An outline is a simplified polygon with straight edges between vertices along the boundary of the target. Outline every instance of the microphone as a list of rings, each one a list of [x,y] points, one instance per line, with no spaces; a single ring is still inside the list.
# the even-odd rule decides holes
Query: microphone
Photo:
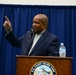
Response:
[[[31,45],[29,48],[30,41],[31,43],[31,39],[33,39],[34,32],[32,28],[31,28],[28,40],[27,44],[25,48],[24,53],[25,54],[27,55],[29,53],[25,51],[29,50],[31,47]]]
[[[31,32],[30,36],[31,34],[31,38],[34,34],[34,30],[33,29],[30,30]]]

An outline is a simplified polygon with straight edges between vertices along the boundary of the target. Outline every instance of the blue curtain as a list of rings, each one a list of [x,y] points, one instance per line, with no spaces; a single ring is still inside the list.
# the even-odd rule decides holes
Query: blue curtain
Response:
[[[67,51],[67,57],[73,57],[72,68],[72,75],[76,75],[76,69],[75,71],[76,63],[76,50],[75,52],[76,46],[76,28],[75,30],[76,26],[76,6],[42,6],[26,5],[5,5],[1,4],[0,7],[0,75],[17,75],[15,74],[16,72],[16,59],[15,55],[18,54],[20,54],[20,49],[18,48],[13,48],[6,40],[4,36],[4,32],[5,32],[3,25],[5,19],[4,17],[5,15],[9,17],[10,21],[11,21],[13,30],[16,36],[19,37],[23,35],[28,29],[29,31],[32,25],[32,21],[33,17],[37,14],[42,13],[47,15],[49,19],[48,31],[49,31],[54,34],[58,36],[59,40],[59,42],[63,42],[65,44]]]

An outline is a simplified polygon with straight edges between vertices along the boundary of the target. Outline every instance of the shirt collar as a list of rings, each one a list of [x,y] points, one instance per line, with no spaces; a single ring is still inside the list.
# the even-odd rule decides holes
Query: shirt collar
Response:
[[[42,35],[46,30],[47,29],[43,30],[41,33],[37,34],[36,32],[36,35]]]

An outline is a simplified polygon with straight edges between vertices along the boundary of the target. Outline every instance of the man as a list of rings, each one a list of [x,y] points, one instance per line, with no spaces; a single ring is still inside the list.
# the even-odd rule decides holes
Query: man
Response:
[[[21,50],[23,51],[21,51],[23,55],[27,55],[38,56],[59,56],[58,40],[58,38],[54,35],[48,32],[47,29],[48,23],[48,19],[46,15],[42,14],[38,14],[33,18],[32,31],[27,31],[23,36],[19,38],[15,37],[14,33],[13,33],[10,20],[9,21],[8,17],[5,16],[5,20],[6,19],[3,25],[6,31],[6,32],[5,36],[8,41],[14,46],[12,47],[21,47]]]

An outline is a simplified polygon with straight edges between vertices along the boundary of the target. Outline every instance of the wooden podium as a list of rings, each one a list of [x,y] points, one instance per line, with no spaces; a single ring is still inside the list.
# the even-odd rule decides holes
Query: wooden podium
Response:
[[[45,61],[51,63],[55,68],[57,72],[57,75],[72,75],[72,57],[66,57],[64,58],[60,57],[46,56],[26,56],[20,55],[16,55],[16,75],[30,75],[30,71],[33,65],[34,65],[38,62],[41,61]],[[48,75],[50,75],[49,73]]]

